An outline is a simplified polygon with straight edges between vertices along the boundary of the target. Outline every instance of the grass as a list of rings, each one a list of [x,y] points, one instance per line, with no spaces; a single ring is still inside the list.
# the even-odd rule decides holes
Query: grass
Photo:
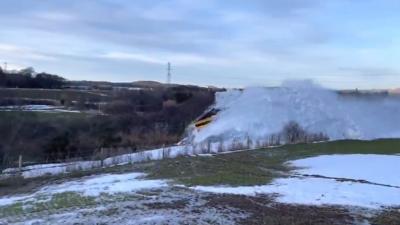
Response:
[[[398,209],[393,209],[387,210],[379,214],[372,218],[370,222],[371,224],[372,225],[399,225],[400,223],[400,208]]]
[[[173,159],[169,159],[154,163],[154,166],[144,168],[144,172],[148,173],[151,178],[172,179],[176,179],[177,181],[186,185],[204,185],[227,184],[235,186],[244,185],[264,184],[269,182],[276,176],[276,171],[289,171],[289,169],[278,160],[272,157],[265,157],[256,152],[243,152],[241,153],[236,153],[219,155],[212,157],[184,157]]]
[[[69,210],[73,211],[77,209],[83,209],[92,208],[109,204],[120,203],[129,201],[134,202],[146,199],[143,196],[135,194],[113,194],[115,195],[102,194],[96,197],[92,196],[86,196],[77,192],[69,191],[67,192],[58,193],[52,194],[39,194],[34,196],[33,198],[29,197],[25,200],[18,201],[10,205],[0,206],[0,218],[5,217],[12,217],[24,215],[28,214],[43,213],[41,212],[50,213],[56,213],[62,210]]]
[[[7,180],[0,181],[0,191],[6,189],[31,191],[41,186],[94,174],[103,173],[122,173],[136,171],[148,173],[150,178],[165,179],[171,179],[186,185],[230,185],[235,186],[265,184],[278,177],[284,177],[286,173],[292,170],[285,162],[302,158],[331,154],[400,154],[400,139],[385,139],[370,141],[358,141],[352,140],[321,143],[288,145],[280,147],[215,155],[211,157],[183,157],[135,164],[62,175],[54,177],[44,177],[24,180],[24,179]],[[302,206],[274,203],[270,199],[222,195],[209,200],[210,207],[233,207],[244,211],[254,213],[242,224],[352,224],[352,217],[350,212],[339,208],[331,207]],[[117,195],[113,196],[105,194],[98,197],[82,196],[74,192],[66,192],[50,196],[38,197],[36,202],[18,202],[12,205],[0,207],[0,217],[18,215],[55,210],[72,210],[78,208],[94,207],[111,202],[137,201],[145,197],[147,193],[135,195]],[[400,215],[397,209],[384,211],[369,220],[372,225],[398,225],[400,220]],[[115,209],[101,213],[112,216],[118,213]],[[153,207],[170,207],[167,205],[149,205]]]
[[[139,164],[134,166],[150,175],[148,177],[160,179],[174,179],[183,184],[191,186],[196,185],[230,185],[232,186],[265,184],[270,182],[276,177],[284,177],[292,168],[284,163],[293,160],[320,155],[339,154],[400,154],[400,139],[381,139],[383,140],[365,141],[349,140],[320,143],[306,144],[287,145],[280,147],[216,155],[211,157],[183,157],[158,161],[151,164]]]
[[[50,200],[48,201],[39,201],[34,203],[30,206],[25,206],[24,208],[24,212],[27,213],[39,212],[52,210],[56,210],[77,207],[87,207],[91,205],[95,205],[96,201],[95,197],[85,196],[83,196],[77,193],[73,192],[65,192],[63,193],[58,193],[52,196]]]
[[[323,206],[291,205],[289,204],[277,203],[272,199],[265,196],[258,197],[253,196],[225,195],[214,195],[209,197],[209,200],[207,206],[211,208],[216,207],[226,207],[227,205],[250,214],[250,216],[238,222],[238,224],[249,225],[257,224],[260,225],[304,225],[308,224],[319,225],[333,225],[356,224],[349,211],[340,207]]]
[[[34,213],[46,211],[64,209],[76,207],[87,207],[91,205],[95,205],[97,200],[93,197],[87,196],[83,196],[77,193],[73,192],[65,192],[63,193],[59,193],[52,195],[50,199],[47,200],[45,196],[42,200],[40,197],[35,201],[21,202],[17,202],[13,204],[1,207],[0,208],[0,216],[2,217],[9,216],[13,216],[20,215],[28,213]]]
[[[334,154],[400,154],[400,139],[381,139],[383,140],[365,141],[350,140],[308,144],[285,145],[280,147],[216,155],[211,157],[182,157],[157,161],[138,163],[131,165],[118,166],[102,169],[96,169],[89,171],[85,171],[63,174],[56,176],[25,179],[18,177],[0,180],[0,196],[18,193],[27,193],[41,186],[49,184],[54,182],[96,174],[107,173],[112,173],[143,172],[147,173],[149,178],[162,179],[171,179],[183,184],[191,186],[196,185],[230,185],[234,186],[266,184],[292,170],[285,162],[292,160],[321,155]]]

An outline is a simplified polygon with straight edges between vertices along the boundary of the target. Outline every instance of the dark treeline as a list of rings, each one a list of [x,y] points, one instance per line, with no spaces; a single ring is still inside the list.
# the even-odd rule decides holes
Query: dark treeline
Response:
[[[0,160],[3,168],[15,165],[19,154],[23,155],[25,162],[39,163],[52,162],[61,162],[66,160],[93,159],[103,148],[115,149],[115,152],[106,152],[110,155],[121,154],[118,149],[125,147],[139,150],[177,143],[182,137],[187,126],[208,107],[214,102],[214,91],[204,88],[189,86],[175,86],[144,90],[128,90],[110,91],[110,99],[99,108],[102,114],[82,113],[51,113],[29,112],[1,112],[0,123]]]
[[[60,88],[65,84],[65,79],[59,76],[45,73],[35,73],[33,68],[28,68],[15,72],[11,73],[3,71],[0,67],[0,87],[15,88],[35,88],[56,89]]]

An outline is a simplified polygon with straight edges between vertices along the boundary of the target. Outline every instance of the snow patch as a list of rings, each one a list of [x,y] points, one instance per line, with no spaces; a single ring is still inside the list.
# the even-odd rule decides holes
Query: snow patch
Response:
[[[217,193],[223,193],[247,195],[268,194],[279,194],[277,200],[281,202],[288,203],[322,205],[326,204],[337,205],[347,205],[371,208],[378,208],[386,206],[400,206],[400,188],[377,185],[366,183],[361,183],[356,181],[360,179],[383,184],[397,186],[399,183],[399,174],[400,156],[373,155],[335,155],[331,156],[322,156],[298,160],[289,162],[296,166],[307,167],[296,171],[298,173],[302,173],[343,178],[354,179],[355,181],[339,181],[332,179],[309,177],[305,177],[283,178],[277,179],[270,185],[234,187],[218,186],[202,186],[192,187],[196,190]]]
[[[146,180],[141,178],[146,175],[142,173],[130,173],[126,174],[106,174],[87,177],[79,180],[66,182],[59,184],[45,186],[38,191],[30,195],[12,196],[8,196],[0,198],[0,206],[10,205],[19,202],[33,201],[39,197],[47,196],[50,197],[55,194],[70,192],[75,192],[85,196],[98,196],[104,193],[108,194],[129,193],[144,189],[153,189],[168,186],[167,181],[163,180]]]
[[[13,105],[11,106],[0,106],[0,111],[23,111],[42,112],[63,112],[80,113],[80,111],[76,110],[70,110],[62,106],[44,105],[16,105],[18,106]]]
[[[98,196],[103,193],[112,194],[128,192],[136,191],[142,189],[148,189],[167,186],[166,181],[160,180],[149,180],[139,179],[145,175],[142,173],[130,173],[128,174],[106,174],[99,176],[94,176],[83,180],[67,182],[57,185],[42,188],[41,191],[45,193],[51,193],[51,194],[67,192],[78,192],[86,196]]]
[[[291,164],[296,167],[302,167],[303,169],[296,170],[299,174],[315,174],[328,177],[332,177],[352,179],[365,180],[370,182],[395,186],[400,186],[400,156],[394,155],[355,154],[354,154],[352,155],[326,155],[292,161]]]

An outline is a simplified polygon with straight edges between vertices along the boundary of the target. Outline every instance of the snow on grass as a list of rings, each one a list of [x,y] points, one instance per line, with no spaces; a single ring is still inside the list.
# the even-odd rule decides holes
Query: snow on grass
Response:
[[[333,179],[329,179],[318,177],[297,177],[276,179],[272,184],[259,186],[225,187],[221,186],[217,187],[198,186],[194,188],[195,190],[218,193],[224,193],[248,195],[267,194],[279,194],[278,201],[288,203],[323,205],[325,204],[357,206],[371,208],[379,208],[385,206],[400,206],[400,188],[377,185],[366,183],[361,183],[355,180],[363,180],[395,186],[398,185],[400,158],[399,156],[363,155],[333,155],[331,156],[322,156],[299,160],[290,162],[296,166],[308,167],[295,171],[301,173],[308,173],[316,175],[353,179],[355,181],[340,181]]]
[[[196,190],[217,193],[222,193],[246,195],[254,196],[258,194],[277,194],[281,195],[276,199],[280,202],[287,203],[318,205],[323,205],[327,204],[334,205],[347,205],[371,208],[379,208],[382,206],[387,206],[400,205],[400,189],[379,186],[360,183],[348,182],[339,182],[331,180],[316,178],[309,178],[305,179],[299,178],[282,178],[275,181],[270,185],[237,187],[212,187],[200,186],[193,188]]]
[[[76,181],[67,182],[60,184],[52,186],[42,188],[42,192],[46,193],[50,193],[77,192],[81,193],[86,196],[98,196],[103,193],[110,194],[129,192],[136,191],[142,189],[148,189],[166,186],[168,184],[162,180],[149,180],[139,179],[145,175],[141,173],[130,173],[128,174],[106,174],[99,176],[93,176],[87,179]]]
[[[169,224],[173,225],[184,224],[213,224],[230,225],[237,224],[237,221],[249,217],[249,214],[234,208],[222,208],[208,205],[209,200],[207,194],[196,193],[186,188],[177,188],[172,187],[148,191],[144,190],[130,196],[124,195],[113,198],[109,198],[109,196],[101,196],[97,203],[84,205],[80,204],[75,204],[60,208],[55,205],[56,209],[52,207],[41,208],[37,211],[22,210],[16,214],[5,214],[4,218],[0,217],[0,224],[13,224],[17,225],[34,224],[64,224],[68,225],[79,224],[136,224],[140,225],[147,224]]]
[[[23,167],[21,169],[21,173],[22,177],[27,178],[31,178],[43,176],[48,175],[55,175],[67,173],[77,171],[81,171],[88,170],[101,167],[101,161],[78,161],[76,162],[64,163],[42,164],[35,165]],[[19,168],[9,168],[4,170],[3,169],[1,176],[6,178],[15,174],[19,174]]]
[[[42,199],[53,195],[62,193],[75,192],[85,196],[98,196],[102,194],[109,194],[128,193],[144,189],[151,189],[163,187],[168,185],[165,180],[146,180],[141,178],[146,174],[140,173],[130,173],[126,174],[109,174],[90,176],[79,180],[66,182],[63,183],[46,186],[34,193],[29,195],[13,196],[8,196],[0,198],[0,206],[3,206],[13,204],[20,202],[34,201],[38,199]]]
[[[376,183],[396,186],[400,186],[400,157],[391,155],[354,154],[356,155],[326,155],[298,160],[292,162],[292,165],[303,168],[296,171],[302,174],[317,174],[322,176],[343,178],[365,180]]]
[[[42,105],[21,105],[17,106],[13,105],[14,106],[0,106],[0,111],[23,111],[42,112],[63,112],[80,113],[80,111],[76,110],[70,110],[62,106]]]

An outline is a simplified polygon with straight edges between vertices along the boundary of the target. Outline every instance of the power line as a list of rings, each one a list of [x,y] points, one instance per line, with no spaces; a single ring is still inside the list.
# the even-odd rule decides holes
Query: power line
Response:
[[[171,63],[169,62],[168,62],[167,69],[167,84],[170,84],[171,82],[171,69],[172,71],[171,67]]]

